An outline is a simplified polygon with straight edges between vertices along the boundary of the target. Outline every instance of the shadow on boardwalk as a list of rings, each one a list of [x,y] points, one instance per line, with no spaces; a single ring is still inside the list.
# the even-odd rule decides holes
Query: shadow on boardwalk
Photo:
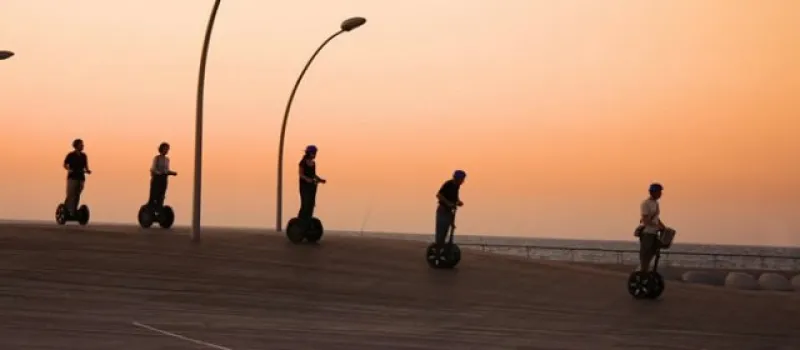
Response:
[[[17,225],[4,225],[0,227],[0,349],[117,349],[204,349],[203,345],[194,344],[133,326],[133,321],[235,350],[258,349],[522,349],[564,349],[587,350],[616,349],[730,349],[787,350],[800,348],[800,295],[791,293],[741,292],[671,283],[661,301],[633,301],[625,290],[625,273],[599,272],[557,263],[544,264],[468,250],[462,263],[455,271],[431,271],[424,262],[424,243],[329,235],[320,246],[294,246],[275,233],[257,234],[215,230],[199,245],[190,244],[186,235],[153,230],[145,234],[134,228],[93,228]]]

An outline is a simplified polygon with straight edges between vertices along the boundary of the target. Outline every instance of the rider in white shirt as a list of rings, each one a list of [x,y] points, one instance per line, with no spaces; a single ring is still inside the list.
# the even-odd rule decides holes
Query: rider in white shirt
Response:
[[[659,233],[667,228],[660,218],[660,209],[658,200],[662,197],[663,186],[658,183],[652,183],[649,188],[649,197],[642,202],[640,206],[641,217],[640,220],[640,225],[636,232],[640,242],[640,271],[645,272],[649,271],[650,262],[654,257],[659,248],[660,244]]]

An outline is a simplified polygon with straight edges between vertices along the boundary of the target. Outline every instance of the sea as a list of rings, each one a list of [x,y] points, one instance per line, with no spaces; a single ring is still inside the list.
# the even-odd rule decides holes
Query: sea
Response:
[[[617,264],[634,265],[638,263],[638,242],[633,239],[629,241],[561,239],[548,238],[508,237],[490,236],[460,235],[455,238],[460,247],[467,249],[476,249],[488,252],[538,259],[607,264]],[[724,245],[674,243],[668,250],[662,251],[660,265],[693,268],[796,271],[800,271],[800,247]],[[428,242],[432,239],[431,234],[414,234],[379,232],[342,232],[342,234]]]

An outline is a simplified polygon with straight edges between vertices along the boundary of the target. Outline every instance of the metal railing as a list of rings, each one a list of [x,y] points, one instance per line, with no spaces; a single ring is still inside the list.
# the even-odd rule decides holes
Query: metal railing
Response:
[[[517,245],[463,242],[458,245],[462,247],[476,249],[487,252],[524,256],[530,259],[558,260],[563,261],[597,263],[636,264],[638,260],[638,250],[628,249],[585,248],[527,245]],[[670,250],[662,250],[660,263],[665,266],[709,268],[759,269],[782,270],[800,270],[800,256],[749,254],[720,253],[693,252]]]

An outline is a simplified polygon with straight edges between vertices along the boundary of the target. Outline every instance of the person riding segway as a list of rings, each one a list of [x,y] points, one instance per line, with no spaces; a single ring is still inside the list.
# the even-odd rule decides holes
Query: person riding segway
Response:
[[[173,209],[168,205],[164,205],[165,196],[168,186],[168,176],[177,176],[176,172],[170,170],[170,160],[167,155],[170,149],[170,145],[163,141],[158,148],[158,153],[153,159],[150,170],[151,177],[148,203],[141,206],[138,215],[138,220],[141,227],[146,228],[151,227],[154,222],[158,222],[159,226],[163,228],[169,228],[173,225],[175,217]]]
[[[323,226],[321,220],[315,217],[314,214],[318,184],[325,184],[326,180],[318,176],[316,172],[316,157],[318,150],[315,145],[309,145],[306,148],[303,156],[298,165],[300,202],[300,207],[297,217],[290,219],[287,224],[286,231],[287,238],[294,243],[300,243],[304,240],[310,243],[314,243],[320,240],[323,234]]]
[[[440,188],[436,195],[438,201],[438,205],[436,210],[435,241],[426,249],[426,260],[431,267],[438,268],[451,268],[456,266],[460,262],[461,256],[460,248],[453,241],[455,226],[455,215],[457,208],[464,204],[460,199],[459,193],[460,187],[464,182],[466,177],[466,172],[462,170],[456,170],[453,174],[452,179],[446,181]]]
[[[72,143],[73,151],[67,154],[63,162],[63,166],[67,171],[66,197],[64,202],[58,205],[55,215],[56,221],[59,225],[63,225],[68,221],[77,221],[81,225],[85,225],[89,222],[90,213],[87,205],[82,205],[78,207],[86,178],[85,174],[91,174],[88,164],[88,156],[83,152],[85,143],[80,139],[75,139]]]
[[[661,249],[668,249],[672,244],[676,231],[666,226],[660,218],[660,206],[658,202],[662,195],[663,187],[660,183],[652,183],[649,188],[649,197],[642,202],[640,206],[641,217],[639,225],[634,232],[640,243],[640,262],[638,270],[631,273],[628,282],[629,293],[637,299],[656,299],[663,293],[665,286],[663,278],[658,272],[658,266]],[[652,269],[650,268],[651,262],[655,258]]]

